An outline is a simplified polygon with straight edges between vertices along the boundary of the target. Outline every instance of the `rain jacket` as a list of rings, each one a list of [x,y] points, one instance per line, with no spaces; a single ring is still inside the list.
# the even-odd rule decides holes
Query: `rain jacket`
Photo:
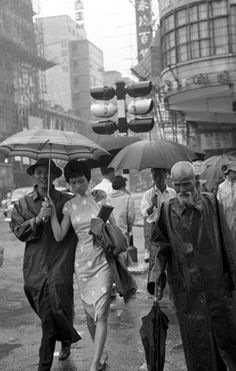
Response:
[[[201,195],[198,203],[192,208],[181,208],[176,198],[163,205],[159,221],[155,224],[153,232],[148,282],[148,290],[152,293],[155,281],[162,276],[167,268],[167,278],[171,289],[179,323],[187,366],[189,371],[203,370],[208,371],[224,371],[227,365],[229,371],[236,371],[236,317],[235,296],[236,248],[221,208],[214,195],[205,193]]]
[[[79,341],[80,337],[73,326],[73,280],[75,249],[77,242],[77,238],[72,228],[68,232],[64,239],[58,243],[54,238],[50,221],[39,225],[36,224],[35,219],[40,212],[41,204],[43,200],[37,192],[37,187],[35,187],[32,192],[18,200],[14,206],[11,221],[11,229],[19,240],[25,242],[25,246],[23,266],[24,288],[27,298],[33,309],[41,319],[43,315],[40,311],[40,303],[46,284],[48,288],[51,307],[58,329],[57,340],[61,341],[66,340],[73,342]],[[73,196],[61,193],[53,188],[50,195],[55,205],[57,212],[57,216],[60,224],[63,216],[62,211],[63,205]]]
[[[114,255],[108,251],[107,246],[104,245],[104,241],[107,239],[103,237],[104,222],[99,218],[91,218],[91,227],[89,233],[93,235],[94,241],[94,245],[98,244],[103,247],[106,257],[108,263],[111,270],[114,281],[116,285],[116,289],[120,296],[123,297],[126,303],[137,290],[137,286],[136,283],[131,275],[128,270],[124,262],[124,260],[121,256],[121,254]]]

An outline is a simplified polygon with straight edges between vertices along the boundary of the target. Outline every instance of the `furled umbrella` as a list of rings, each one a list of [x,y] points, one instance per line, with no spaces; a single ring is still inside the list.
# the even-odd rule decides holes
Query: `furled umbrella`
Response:
[[[159,305],[157,297],[157,293],[155,291],[154,302],[150,311],[146,316],[142,317],[142,324],[140,330],[140,334],[144,349],[147,366],[149,371],[161,371],[164,369],[165,357],[165,353],[167,333],[168,325],[169,320],[167,316],[161,309]]]
[[[116,170],[121,169],[134,169],[140,171],[147,168],[164,168],[169,169],[178,161],[183,161],[183,160],[192,162],[193,160],[197,160],[198,156],[190,149],[186,146],[175,142],[162,140],[158,139],[159,140],[143,140],[129,145],[122,149],[115,157],[111,162],[109,166],[114,167]]]
[[[220,182],[224,180],[224,175],[223,171],[225,166],[231,161],[236,159],[236,154],[221,154],[223,155],[212,156],[202,162],[201,166],[202,170],[201,175],[200,173],[200,178],[206,180],[205,184],[208,191],[212,191]]]
[[[0,143],[0,153],[4,154],[6,157],[19,156],[25,156],[36,160],[40,158],[52,158],[67,161],[74,159],[79,159],[83,160],[86,159],[97,160],[104,155],[106,156],[110,154],[99,145],[81,134],[73,132],[48,129],[34,129],[32,130],[25,130],[18,132],[7,138],[7,139]],[[49,162],[49,174],[50,172],[50,160]]]

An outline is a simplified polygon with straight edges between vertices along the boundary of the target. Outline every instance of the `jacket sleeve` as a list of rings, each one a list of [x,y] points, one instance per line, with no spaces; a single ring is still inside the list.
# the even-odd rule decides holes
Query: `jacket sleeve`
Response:
[[[41,234],[41,230],[40,226],[36,224],[36,217],[34,216],[29,219],[25,214],[28,210],[27,209],[27,205],[24,198],[22,198],[15,204],[12,213],[11,218],[10,227],[12,231],[20,241],[26,242],[34,240],[39,239]]]
[[[153,227],[152,234],[152,239],[150,253],[149,268],[147,288],[150,293],[154,295],[154,289],[156,282],[163,290],[166,282],[166,275],[165,273],[169,257],[170,257],[170,247],[167,229],[166,227],[165,214],[166,210],[164,204],[161,206],[160,217]]]

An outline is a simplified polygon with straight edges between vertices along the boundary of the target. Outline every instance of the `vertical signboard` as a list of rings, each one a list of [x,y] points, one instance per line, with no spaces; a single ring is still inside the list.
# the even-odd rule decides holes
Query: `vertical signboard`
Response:
[[[138,63],[142,59],[149,47],[151,43],[152,39],[152,17],[151,0],[135,0],[136,18],[136,23],[137,41]]]

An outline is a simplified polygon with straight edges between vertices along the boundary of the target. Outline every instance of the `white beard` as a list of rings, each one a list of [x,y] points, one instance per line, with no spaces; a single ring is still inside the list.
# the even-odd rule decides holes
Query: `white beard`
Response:
[[[183,193],[179,193],[177,194],[177,198],[181,206],[188,207],[190,207],[194,205],[195,204],[195,200],[194,193],[189,192],[185,192]]]

